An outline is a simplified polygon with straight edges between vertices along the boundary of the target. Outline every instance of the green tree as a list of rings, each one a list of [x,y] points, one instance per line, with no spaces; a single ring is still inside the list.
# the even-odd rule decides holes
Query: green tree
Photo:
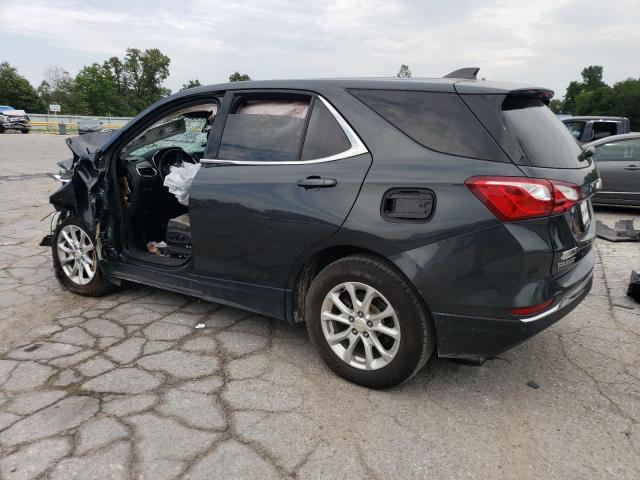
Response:
[[[109,116],[110,115],[119,114],[120,104],[118,101],[118,92],[115,80],[110,69],[102,65],[93,62],[93,64],[82,68],[75,78],[73,87],[73,91],[78,101],[78,113],[89,115]]]
[[[574,113],[576,108],[575,102],[578,95],[583,92],[584,88],[583,84],[577,81],[571,81],[567,87],[563,103],[563,111],[567,113]]]
[[[122,62],[122,72],[128,91],[127,99],[131,114],[136,114],[161,98],[171,93],[169,89],[163,87],[162,84],[169,75],[169,69],[170,59],[158,49],[148,49],[143,51],[133,48],[128,48],[126,56]]]
[[[610,103],[612,112],[617,112],[618,115],[628,117],[630,121],[632,130],[638,131],[640,128],[640,78],[631,78],[617,83],[612,86]]]
[[[251,79],[249,75],[247,74],[241,74],[237,71],[236,71],[229,76],[229,80],[230,82],[243,81],[250,81]]]
[[[557,114],[559,113],[563,113],[563,101],[559,99],[552,99],[550,102],[549,107],[553,112]]]
[[[183,91],[188,89],[202,86],[202,85],[198,79],[194,79],[196,80],[190,80],[186,83],[181,86],[180,91]]]
[[[583,81],[584,90],[594,90],[606,86],[605,82],[603,80],[603,66],[593,65],[587,67],[582,70],[581,74]]]
[[[74,92],[74,78],[62,67],[58,65],[49,65],[44,72],[45,79],[39,88],[41,93],[41,97],[47,108],[49,104],[56,103],[61,105],[62,112],[67,113],[79,113],[81,110],[81,100],[77,98]]]
[[[611,115],[612,108],[612,104],[611,100],[612,96],[612,88],[604,84],[604,86],[596,88],[592,90],[585,90],[576,96],[574,114],[579,115]]]
[[[0,104],[7,105],[33,113],[44,112],[44,106],[36,91],[27,79],[19,74],[16,68],[12,67],[7,61],[0,63]]]
[[[398,78],[411,78],[412,76],[411,72],[408,65],[402,64],[396,76]]]
[[[582,81],[571,81],[568,86],[561,106],[562,112],[580,115],[624,116],[630,119],[632,130],[640,128],[640,78],[629,78],[610,86],[603,81],[603,66],[592,65],[583,69],[581,73]],[[557,108],[558,104],[552,101],[552,109]]]
[[[170,58],[157,49],[148,49],[143,51],[135,48],[128,48],[124,58],[112,57],[105,61],[99,70],[95,69],[90,74],[95,75],[103,82],[113,88],[115,95],[111,95],[112,90],[109,90],[107,97],[111,98],[108,108],[112,115],[127,116],[133,116],[172,91],[162,86],[169,74]]]

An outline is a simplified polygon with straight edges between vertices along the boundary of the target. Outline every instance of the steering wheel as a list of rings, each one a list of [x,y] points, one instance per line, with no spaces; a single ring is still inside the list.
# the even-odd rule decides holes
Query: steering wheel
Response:
[[[159,150],[153,155],[152,159],[157,169],[162,180],[170,173],[172,166],[180,167],[184,163],[188,163],[195,164],[199,162],[180,147],[169,147],[164,149]]]

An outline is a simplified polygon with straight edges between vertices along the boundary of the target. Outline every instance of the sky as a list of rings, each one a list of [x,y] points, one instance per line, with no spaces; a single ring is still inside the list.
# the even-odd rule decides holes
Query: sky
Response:
[[[579,79],[582,68],[594,64],[603,65],[605,81],[610,84],[631,77],[640,78],[640,0],[525,0],[450,0],[446,1],[416,0],[297,0],[216,1],[118,0],[82,1],[0,0],[0,61],[8,61],[37,87],[48,65],[60,65],[74,76],[82,66],[114,56],[124,57],[126,47],[158,48],[171,58],[170,75],[164,85],[175,91],[192,78],[206,84],[225,82],[233,71],[249,74],[254,79],[395,76],[401,64],[408,64],[414,77],[440,77],[460,67],[480,66],[480,77],[528,83],[551,88],[561,98],[569,81]]]

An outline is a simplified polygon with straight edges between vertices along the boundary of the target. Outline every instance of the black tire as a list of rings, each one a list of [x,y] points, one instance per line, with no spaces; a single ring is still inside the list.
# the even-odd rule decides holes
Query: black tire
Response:
[[[30,129],[21,129],[21,132],[24,134],[28,134],[30,133]]]
[[[324,361],[335,373],[352,382],[369,388],[380,389],[392,387],[406,381],[423,368],[434,351],[435,345],[435,336],[432,323],[417,294],[405,278],[388,262],[369,255],[352,255],[338,260],[324,268],[313,281],[306,299],[305,318],[309,335],[314,346]],[[387,365],[375,370],[366,370],[352,366],[344,361],[334,352],[325,338],[320,318],[323,303],[328,293],[337,286],[346,282],[357,282],[371,286],[384,296],[396,311],[401,333],[399,346],[394,358]]]
[[[5,129],[4,126],[0,125],[0,134],[4,134],[5,133]]]
[[[69,225],[75,225],[84,231],[88,236],[95,248],[94,234],[87,228],[79,217],[75,216],[69,216],[57,226],[52,238],[52,250],[54,269],[56,276],[65,288],[75,293],[85,296],[95,297],[104,295],[114,290],[116,287],[105,279],[100,267],[98,266],[92,279],[86,284],[82,285],[71,280],[64,271],[61,265],[58,252],[58,245],[59,237],[63,228]],[[94,262],[98,261],[94,254]]]

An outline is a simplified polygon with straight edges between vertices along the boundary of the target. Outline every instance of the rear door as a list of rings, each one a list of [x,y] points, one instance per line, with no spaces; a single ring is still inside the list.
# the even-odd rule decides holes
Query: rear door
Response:
[[[595,147],[594,158],[602,179],[602,192],[597,195],[603,200],[615,202],[616,200],[624,203],[640,201],[640,139],[629,139],[602,144]]]
[[[307,249],[337,232],[352,207],[371,162],[371,157],[358,137],[332,105],[322,98],[311,93],[263,91],[228,93],[225,99],[226,110],[216,151],[208,154],[190,190],[190,206],[194,268],[195,272],[220,279],[284,290],[292,263]]]

